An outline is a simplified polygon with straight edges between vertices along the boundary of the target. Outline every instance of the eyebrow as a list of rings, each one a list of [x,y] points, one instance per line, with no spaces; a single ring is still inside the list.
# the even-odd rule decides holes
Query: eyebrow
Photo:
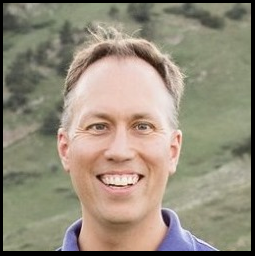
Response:
[[[100,112],[90,112],[88,113],[87,113],[83,115],[82,116],[80,122],[80,124],[84,123],[87,120],[93,118],[103,119],[106,120],[113,121],[113,119],[109,114]]]
[[[81,121],[80,119],[80,124],[84,123],[87,120],[91,118],[95,118],[107,120],[111,122],[114,122],[114,118],[110,115],[106,113],[100,112],[89,112],[82,116]],[[154,121],[158,121],[158,118],[148,113],[135,113],[137,114],[133,114],[129,119],[132,121],[141,119],[145,119]]]

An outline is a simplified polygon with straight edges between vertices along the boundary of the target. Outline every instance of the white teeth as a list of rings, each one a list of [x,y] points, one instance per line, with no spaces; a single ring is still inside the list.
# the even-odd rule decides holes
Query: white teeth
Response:
[[[128,179],[128,178],[124,176],[121,180],[121,185],[124,186],[129,183],[127,181]]]
[[[101,181],[105,184],[107,185],[118,186],[124,186],[133,185],[137,183],[139,179],[139,176],[137,174],[133,174],[131,175],[104,175],[100,177]]]

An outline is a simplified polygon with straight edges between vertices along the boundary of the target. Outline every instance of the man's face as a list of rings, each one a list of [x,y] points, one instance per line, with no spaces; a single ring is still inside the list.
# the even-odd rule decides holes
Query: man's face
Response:
[[[60,128],[58,138],[58,147],[63,166],[70,174],[73,185],[82,205],[83,214],[104,223],[135,223],[160,210],[163,196],[169,175],[175,172],[181,145],[181,132],[172,129],[170,123],[170,117],[173,104],[171,99],[160,76],[153,67],[141,59],[133,58],[118,59],[114,57],[107,57],[91,65],[80,78],[75,89],[72,123],[68,133]]]

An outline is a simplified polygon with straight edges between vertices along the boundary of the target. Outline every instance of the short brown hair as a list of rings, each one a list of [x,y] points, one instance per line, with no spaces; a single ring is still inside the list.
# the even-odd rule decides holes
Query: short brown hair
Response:
[[[111,27],[107,28],[98,27],[96,30],[90,31],[91,39],[86,46],[77,51],[74,57],[67,74],[65,82],[64,95],[64,110],[62,115],[61,126],[67,129],[70,127],[71,118],[72,92],[76,85],[79,79],[83,73],[90,65],[103,58],[108,56],[125,57],[136,57],[144,60],[156,69],[159,74],[162,78],[168,91],[172,97],[174,104],[174,118],[173,125],[178,128],[178,114],[180,102],[184,87],[183,76],[178,66],[176,66],[169,55],[161,53],[154,44],[144,39],[131,37]]]

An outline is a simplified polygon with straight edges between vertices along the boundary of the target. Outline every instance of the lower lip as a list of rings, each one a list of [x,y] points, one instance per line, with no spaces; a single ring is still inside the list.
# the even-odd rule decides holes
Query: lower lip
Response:
[[[113,196],[127,196],[132,194],[138,187],[141,181],[141,178],[136,184],[131,186],[125,187],[114,187],[108,186],[103,183],[99,180],[99,182],[104,191],[105,191],[109,194]]]

